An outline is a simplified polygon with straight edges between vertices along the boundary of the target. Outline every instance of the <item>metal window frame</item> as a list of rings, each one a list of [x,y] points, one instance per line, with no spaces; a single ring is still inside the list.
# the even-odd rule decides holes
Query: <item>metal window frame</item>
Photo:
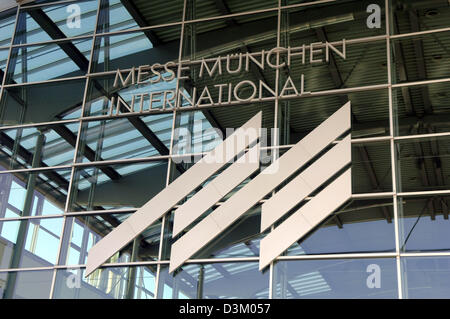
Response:
[[[409,197],[429,195],[450,194],[450,190],[443,190],[408,192],[398,192],[397,187],[398,183],[397,160],[395,156],[395,146],[397,141],[413,140],[421,138],[440,137],[450,136],[450,132],[397,136],[395,132],[395,107],[393,103],[393,89],[438,83],[450,82],[450,77],[433,80],[410,81],[405,83],[393,83],[391,53],[392,40],[415,37],[423,35],[450,32],[450,27],[399,34],[394,34],[391,25],[391,0],[385,0],[385,22],[386,34],[372,37],[348,40],[347,43],[363,43],[369,41],[386,41],[386,57],[388,73],[388,80],[386,84],[347,89],[337,89],[326,92],[317,92],[317,96],[338,93],[345,93],[353,91],[387,89],[389,98],[389,135],[380,137],[352,139],[352,143],[366,143],[384,141],[389,141],[391,157],[392,181],[393,192],[354,194],[352,198],[392,198],[394,210],[395,252],[381,253],[362,253],[286,256],[280,256],[275,260],[304,260],[370,258],[391,258],[396,260],[398,298],[404,298],[404,292],[403,273],[401,263],[402,257],[450,257],[450,252],[402,252],[400,248],[398,197]],[[188,0],[184,0],[182,20],[174,22],[106,33],[97,33],[97,28],[92,35],[74,37],[49,41],[23,44],[14,44],[15,31],[12,36],[10,46],[0,47],[9,50],[4,76],[1,80],[0,102],[3,96],[3,91],[8,87],[22,86],[74,80],[86,80],[82,109],[83,112],[86,103],[89,79],[100,76],[114,74],[114,71],[91,73],[85,75],[60,79],[6,85],[6,78],[13,48],[47,44],[52,44],[83,39],[92,39],[91,57],[88,70],[91,70],[92,57],[96,37],[115,35],[137,32],[144,32],[171,26],[181,26],[181,31],[179,53],[177,64],[181,62],[185,26],[194,23],[219,20],[227,20],[246,15],[252,15],[269,12],[277,12],[278,21],[277,28],[277,43],[279,47],[281,36],[280,32],[281,16],[283,10],[322,3],[331,3],[337,0],[324,0],[291,5],[282,5],[282,1],[278,0],[278,5],[271,8],[241,12],[197,19],[186,19],[186,9]],[[101,161],[95,161],[88,163],[78,163],[77,155],[80,150],[80,138],[82,124],[90,121],[101,120],[105,118],[87,117],[42,123],[22,124],[0,127],[0,131],[59,124],[78,123],[79,129],[76,137],[75,152],[72,164],[68,165],[27,169],[19,169],[0,172],[0,174],[27,172],[43,172],[58,169],[71,169],[71,177],[69,181],[69,190],[64,213],[59,215],[34,216],[11,218],[1,218],[0,222],[17,220],[32,219],[64,218],[58,253],[58,260],[62,249],[62,238],[67,218],[75,216],[118,213],[130,213],[136,209],[118,209],[103,211],[94,211],[74,212],[69,210],[75,169],[79,167],[113,164],[140,163],[154,161],[168,161],[166,185],[169,185],[172,166],[171,158],[199,154],[185,154],[181,155],[173,154],[173,132],[175,128],[175,120],[177,113],[192,110],[183,108],[166,111],[173,114],[171,141],[168,155],[121,160]],[[157,265],[157,270],[155,276],[155,299],[157,295],[161,267],[170,263],[166,260],[162,260],[162,246],[167,215],[161,224],[161,236],[157,261],[145,262],[112,263],[106,264],[102,267],[133,267],[149,265]],[[53,276],[49,298],[53,298],[57,271],[61,269],[81,268],[85,265],[56,265],[49,267],[7,269],[0,269],[0,273],[22,271],[53,270]],[[258,262],[258,257],[244,258],[190,259],[186,263],[190,264],[201,263]],[[75,2],[75,0],[68,0],[41,4],[30,4],[18,5],[15,20],[15,30],[17,27],[18,17],[21,10]],[[278,108],[280,101],[286,100],[278,96],[272,100],[274,107],[274,126],[278,125]],[[269,297],[272,298],[273,282],[273,263],[270,264]],[[293,145],[280,145],[277,137],[274,144],[266,149],[285,149]],[[280,74],[277,69],[276,74],[277,87]],[[99,15],[99,9],[97,9],[97,23]],[[192,64],[200,61],[191,61]]]

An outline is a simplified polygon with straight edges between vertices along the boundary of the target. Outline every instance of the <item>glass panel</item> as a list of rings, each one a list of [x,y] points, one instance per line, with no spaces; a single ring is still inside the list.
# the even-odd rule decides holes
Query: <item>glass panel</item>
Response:
[[[433,299],[448,298],[450,291],[449,271],[450,271],[450,257],[409,257],[407,258],[402,258],[403,282],[403,298],[420,299],[426,299],[431,298]]]
[[[373,1],[337,1],[332,3],[318,4],[310,6],[305,6],[282,10],[281,38],[288,31],[291,41],[300,36],[301,42],[295,41],[296,45],[305,43],[305,44],[317,42],[334,41],[341,41],[343,38],[348,39],[360,38],[386,34],[385,23],[384,8],[385,2],[381,0]],[[378,6],[380,17],[376,19],[372,18],[373,9],[368,10],[369,4]],[[359,48],[360,54],[364,51],[364,48]]]
[[[62,248],[60,256],[60,264],[73,265],[82,265],[86,263],[89,250],[104,237],[128,218],[132,214],[112,214],[107,213],[99,215],[93,215],[72,217],[66,219],[65,231]],[[135,239],[110,258],[107,262],[112,263],[120,263],[142,261],[155,261],[158,257],[161,228],[161,222],[159,221],[150,226]]]
[[[238,53],[240,56],[241,71],[238,75],[230,74],[226,70],[226,58],[222,58],[219,63],[219,58],[214,57],[214,61],[202,63],[196,63],[189,65],[187,63],[182,65],[183,70],[182,79],[179,85],[184,94],[180,94],[182,107],[187,107],[228,106],[240,104],[244,106],[250,103],[257,103],[261,101],[270,102],[275,100],[275,72],[270,72],[269,67],[263,73],[258,67],[253,68],[249,66],[249,71],[245,71],[245,63],[251,59],[244,54]],[[237,69],[240,67],[237,58],[234,62],[230,57],[230,64],[236,64]],[[261,60],[261,54],[255,58]],[[211,75],[207,74],[211,68]]]
[[[11,39],[14,32],[15,21],[16,19],[16,9],[11,10],[13,11],[9,11],[4,13],[0,13],[0,47],[6,47],[10,45],[11,43]]]
[[[259,112],[262,112],[262,132],[261,145],[266,146],[271,145],[272,132],[274,115],[274,104],[270,102],[266,103],[256,103],[248,105],[232,106],[217,108],[206,109],[199,111],[179,112],[176,117],[175,124],[173,154],[185,154],[206,152],[211,150],[220,143],[233,132],[244,124]]]
[[[210,109],[202,112],[200,111],[186,112],[178,113],[176,119],[176,124],[174,135],[174,146],[173,153],[178,154],[200,153],[209,151],[222,142],[224,137],[222,131],[218,128],[213,126],[217,121],[212,123],[205,117],[211,115],[212,111]]]
[[[192,259],[215,258],[224,258],[255,257],[259,256],[260,241],[268,232],[261,233],[261,206],[257,204],[257,207],[251,209],[241,217],[231,226],[203,247],[199,247],[199,251],[191,257]],[[170,260],[171,245],[179,238],[187,232],[192,229],[193,225],[190,225],[183,230],[180,235],[172,238],[173,214],[168,220],[168,225],[165,232],[165,243],[163,249],[163,259]],[[198,219],[198,224],[205,216],[213,210],[210,209]],[[232,195],[228,194],[227,198]]]
[[[91,167],[77,167],[75,173],[72,197],[71,210],[77,211],[128,208],[136,208],[140,207],[163,189],[166,185],[167,165],[167,161],[155,161],[136,164],[126,164],[106,165]]]
[[[397,283],[397,275],[395,259],[380,258],[378,259],[347,259],[325,260],[312,260],[280,261],[275,264],[274,271],[274,276],[275,280],[273,294],[274,298],[281,299],[304,299],[308,298],[327,299],[347,299],[360,298],[365,299],[398,298]]]
[[[5,272],[0,273],[0,297],[3,299],[49,299],[53,275],[53,270],[42,270],[40,271]]]
[[[414,191],[420,191],[441,190],[448,189],[450,180],[450,171],[448,158],[449,154],[448,151],[450,143],[450,138],[446,137],[439,137],[437,138],[409,139],[396,142],[398,161],[398,165],[400,173],[400,178],[398,179],[399,187],[399,191],[405,192]]]
[[[279,102],[279,110],[280,144],[283,145],[296,143],[318,126],[330,116],[344,105],[347,101],[351,102],[352,121],[351,132],[352,138],[363,138],[389,135],[389,111],[388,90],[382,90],[364,91],[345,94],[336,94],[317,97],[297,98]]]
[[[393,105],[396,112],[397,121],[393,121],[396,125],[396,134],[401,135],[409,135],[433,133],[450,132],[450,83],[447,82],[425,85],[397,88],[393,90]],[[440,65],[439,67],[445,70],[445,67]]]
[[[215,237],[212,237],[210,242],[206,241],[204,245],[199,247],[192,257],[201,259],[206,258],[251,257],[259,256],[259,248],[260,240],[264,237],[267,232],[261,233],[261,203],[255,203],[254,207],[241,212],[236,221],[231,224],[226,226],[226,229]],[[205,210],[197,212],[196,217],[173,237],[173,215],[177,213],[176,209],[166,220],[166,229],[164,233],[165,240],[163,248],[163,259],[169,260],[171,252],[171,245],[177,240],[183,240],[183,236],[216,210],[222,203],[228,200],[249,182],[253,176],[263,173],[265,169],[269,166],[274,155],[263,149],[260,154],[260,168],[251,174],[247,174],[243,176],[241,181],[229,191],[213,205]],[[199,191],[213,181],[227,169],[234,161],[230,161],[198,187],[196,190],[191,192],[186,198],[186,202]],[[173,172],[172,178],[179,178],[180,172]],[[195,155],[193,158],[185,158],[194,161],[199,160]],[[267,199],[270,195],[265,196]],[[184,199],[180,204],[184,203]]]
[[[7,49],[0,49],[0,71],[2,71],[3,73],[0,72],[0,80],[4,81],[3,80],[3,78],[7,61],[8,56],[9,54],[9,50]]]
[[[153,299],[155,294],[155,288],[156,266],[149,265],[138,267],[111,267],[99,269],[86,278],[84,275],[84,269],[62,269],[57,271],[56,279],[53,298],[58,299]]]
[[[366,143],[352,143],[352,185],[353,193],[387,192],[392,191],[392,175],[390,145],[389,141],[382,141],[384,142]]]
[[[173,109],[176,104],[176,98],[175,93],[177,80],[171,76],[169,72],[164,72],[161,80],[156,83],[151,83],[147,80],[139,84],[120,84],[120,80],[118,80],[118,85],[114,88],[114,77],[91,77],[89,81],[89,87],[85,109],[85,116],[117,116],[131,113],[137,115],[155,112],[166,109]],[[125,77],[131,73],[123,74]],[[175,73],[174,69],[169,70]]]
[[[78,123],[72,123],[72,124],[34,128],[29,128],[9,130],[1,130],[0,135],[3,142],[0,146],[0,163],[4,163],[4,169],[30,168],[34,156],[39,156],[40,160],[36,167],[67,165],[73,161],[74,151],[74,146],[71,145],[75,142],[78,129]]]
[[[175,22],[182,22],[183,2],[182,0],[166,1],[160,0],[149,2],[145,1],[137,2],[131,4],[117,0],[111,0],[103,2],[100,13],[98,33],[104,33],[150,26]]]
[[[101,0],[101,5],[99,14],[99,18],[97,30],[97,33],[102,33],[113,32],[122,30],[133,29],[139,28],[139,26],[133,18],[128,9],[124,6],[122,1],[118,0]]]
[[[209,17],[214,17],[219,16],[239,13],[256,10],[271,8],[276,8],[278,4],[277,0],[263,0],[259,1],[257,6],[255,9],[255,3],[236,0],[223,0],[219,1],[207,0],[192,0],[187,2],[187,9],[186,20],[191,20]],[[226,23],[232,26],[237,25],[237,21],[234,19],[239,19],[240,17],[226,19]]]
[[[449,208],[449,197],[444,195],[437,195],[433,196],[409,197],[399,198],[400,234],[400,248],[404,251],[412,252],[425,251],[446,251],[450,250],[449,239],[449,227],[448,222]]]
[[[69,184],[70,170],[50,170],[39,173],[22,172],[13,174],[5,173],[0,174],[0,192],[1,204],[0,218],[12,218],[22,216],[33,216],[59,214],[63,213]],[[31,193],[27,194],[27,182]]]
[[[450,76],[450,59],[448,56],[448,48],[450,44],[450,32],[444,32],[440,33],[434,33],[425,35],[410,37],[402,39],[395,39],[392,41],[393,57],[393,62],[395,66],[395,72],[393,80],[399,83],[411,82],[416,81],[446,78]],[[417,108],[422,103],[417,103],[411,91],[411,103]]]
[[[285,91],[285,95],[291,95],[321,91],[387,83],[387,70],[386,41],[380,41],[349,44],[343,40],[379,35],[385,33],[384,21],[380,21],[380,28],[369,28],[368,15],[366,11],[366,2],[343,1],[308,7],[301,7],[282,11],[281,20],[281,33],[280,43],[282,47],[291,49],[283,49],[280,57],[282,66],[280,74],[280,89],[282,94],[285,87],[296,86],[298,92],[290,90]],[[384,8],[384,1],[374,1],[370,5]],[[344,97],[343,95],[339,101],[343,102]],[[311,106],[307,109],[316,109]]]
[[[314,2],[318,2],[321,0],[281,0],[281,6],[294,5],[298,4],[307,5],[314,4]],[[321,5],[319,4],[315,4],[314,8],[317,6]],[[326,4],[324,6],[328,5],[330,4]]]
[[[189,264],[184,266],[174,273],[168,274],[168,266],[162,266],[158,286],[158,298],[167,299],[268,299],[269,295],[269,272],[261,273],[258,269],[258,263],[243,262],[241,263],[222,263],[200,264]]]
[[[386,41],[379,41],[354,44],[345,44],[345,59],[339,55],[344,53],[343,42],[341,41],[333,47],[340,53],[326,53],[325,41],[321,41],[316,38],[297,39],[291,36],[292,40],[288,45],[292,47],[290,59],[287,49],[283,49],[280,55],[281,63],[285,63],[281,69],[280,83],[280,96],[295,96],[296,91],[286,89],[283,93],[283,88],[292,86],[291,83],[297,88],[297,95],[302,95],[307,96],[309,92],[313,93],[322,91],[383,84],[387,84],[388,78],[386,52]],[[302,60],[302,56],[294,56],[303,52],[305,53],[305,64]],[[292,82],[288,82],[288,76],[289,76]],[[305,44],[304,52],[302,45]],[[333,51],[330,47],[329,52]],[[329,59],[330,62],[325,61]]]
[[[155,29],[144,32],[138,32],[126,33],[115,35],[97,37],[95,46],[93,67],[92,72],[114,71],[118,69],[125,69],[142,65],[151,65],[157,63],[164,64],[169,61],[177,60],[179,52],[179,44],[180,40],[181,26],[168,27]]]
[[[81,153],[83,162],[107,160],[114,160],[134,158],[141,158],[162,155],[168,155],[169,151],[173,118],[173,114],[160,114],[160,115],[137,117],[132,119],[128,118],[122,118],[106,121],[96,122],[85,122],[81,139]]]
[[[12,49],[12,54],[8,69],[7,84],[45,81],[53,79],[71,77],[84,75],[88,69],[92,40],[90,39],[77,40],[50,44],[21,47],[16,47]]]
[[[394,232],[392,198],[384,199],[360,200],[354,200],[345,207],[332,214],[305,238],[301,239],[287,250],[286,254],[291,256],[296,255],[330,254],[339,253],[387,252],[395,251],[395,241]]]
[[[84,80],[75,80],[41,84],[21,86],[5,88],[1,103],[2,116],[1,120],[1,124],[5,126],[10,125],[45,122],[56,121],[76,118],[80,117],[84,91],[86,82]],[[68,126],[70,131],[75,132],[75,127]]]
[[[411,0],[406,2],[401,0],[392,0],[393,24],[395,26],[393,30],[394,33],[406,33],[436,29],[448,27],[448,22],[450,19],[450,9],[448,5],[445,1],[431,1]]]
[[[275,81],[275,71],[267,66],[261,67],[255,62],[251,58],[247,58],[247,53],[257,61],[261,62],[261,55],[255,55],[263,50],[267,51],[277,46],[277,31],[276,27],[277,23],[277,11],[261,14],[251,15],[241,17],[242,23],[234,27],[228,27],[225,20],[219,20],[199,22],[185,25],[182,58],[184,60],[195,60],[203,58],[216,58],[221,55],[223,58],[221,62],[223,71],[221,76],[217,70],[210,76],[203,70],[204,75],[200,77],[200,64],[192,65],[189,70],[184,71],[183,75],[189,75],[193,85],[199,85],[199,92],[204,87],[199,84],[206,84],[212,82],[216,84],[233,82],[234,84],[242,80],[241,77],[245,75],[256,82],[260,79],[272,87]],[[234,74],[227,71],[225,58],[227,54],[237,54],[242,53],[241,72]],[[230,64],[229,69],[233,71],[239,69],[238,62]],[[245,68],[247,59],[249,59],[249,68]],[[212,69],[214,62],[210,62],[209,68]],[[252,73],[251,77],[246,73]],[[185,81],[186,86],[189,82]],[[237,55],[233,58],[237,59]]]
[[[95,28],[97,8],[98,5],[97,0],[85,0],[71,3],[65,3],[58,5],[53,5],[41,7],[37,7],[21,10],[19,18],[19,22],[15,38],[15,44],[40,42],[67,37],[72,37],[92,34]]]
[[[31,219],[11,221],[4,221],[0,222],[0,250],[2,253],[0,259],[0,268],[23,268],[46,267],[54,265],[57,257],[63,222],[63,218],[47,218],[45,219]],[[13,212],[7,209],[7,214],[14,215]]]

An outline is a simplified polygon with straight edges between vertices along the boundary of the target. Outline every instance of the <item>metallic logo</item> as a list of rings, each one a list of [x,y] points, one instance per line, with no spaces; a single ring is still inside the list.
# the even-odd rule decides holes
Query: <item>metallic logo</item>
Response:
[[[315,195],[264,238],[260,245],[260,269],[262,270],[294,243],[302,238],[348,200],[351,196],[351,168],[345,169],[351,162],[351,142],[349,133],[334,145],[335,141],[349,131],[351,125],[350,112],[350,101],[331,116],[213,211],[194,226],[172,245],[169,272],[173,272],[185,262],[224,231],[268,194],[301,169],[300,173],[262,205],[261,220],[261,231],[265,231],[297,205],[319,190]],[[148,202],[89,250],[85,276],[90,274],[157,220],[236,157],[240,158],[230,165],[192,197],[175,210],[174,215],[173,238],[177,235],[242,182],[259,169],[259,140],[261,136],[261,111]],[[323,185],[332,178],[336,178],[324,188]]]

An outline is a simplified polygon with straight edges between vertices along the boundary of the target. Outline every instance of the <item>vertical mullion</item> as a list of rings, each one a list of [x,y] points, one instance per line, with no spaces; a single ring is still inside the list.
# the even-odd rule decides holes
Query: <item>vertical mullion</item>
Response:
[[[6,81],[7,77],[13,49],[13,45],[15,40],[15,36],[17,31],[18,25],[19,17],[21,6],[22,5],[18,4],[15,19],[13,31],[11,38],[8,54],[4,71],[4,75],[2,81],[1,80],[0,95],[0,121],[4,120],[3,119],[3,115],[5,114],[6,102],[6,100],[3,100],[4,88],[5,84],[6,86]]]
[[[17,30],[18,24],[18,19],[21,7],[20,3],[19,5],[18,3],[14,25],[13,32],[11,38],[9,49],[8,57],[7,58],[5,67],[4,74],[1,84],[0,98],[0,102],[1,102],[4,85],[5,85],[9,67],[11,55],[12,55],[13,46],[15,39],[15,35]]]
[[[79,145],[80,145],[80,140],[83,122],[82,118],[84,113],[87,96],[87,94],[89,87],[89,78],[87,75],[86,80],[83,101],[80,114],[79,123],[76,141],[74,149],[74,154],[71,171],[69,182],[67,195],[64,212],[64,216],[63,225],[60,237],[60,241],[59,243],[56,261],[59,265],[61,253],[64,233],[66,228],[67,220],[68,216],[65,215],[69,211],[72,194],[72,189],[74,185],[73,181],[75,174],[75,163],[77,162]],[[89,73],[91,69],[92,60],[95,42],[96,38],[97,28],[99,20],[99,13],[101,6],[102,0],[98,0],[98,2],[95,27],[92,39],[91,49],[87,72]],[[57,268],[55,267],[53,274],[49,298],[51,300],[54,296],[54,290],[56,282]],[[81,270],[79,273],[81,274]]]
[[[166,182],[166,187],[169,185],[170,181],[172,165],[173,146],[174,140],[174,134],[176,123],[177,109],[182,106],[178,105],[179,100],[177,95],[179,90],[181,71],[180,67],[182,59],[183,45],[184,33],[186,16],[186,12],[187,0],[184,0],[183,5],[183,11],[181,25],[181,29],[179,47],[178,64],[177,73],[177,77],[175,93],[175,107],[173,110],[171,133],[169,151],[168,165],[167,169]],[[172,212],[170,211],[166,213],[162,219],[161,226],[160,241],[159,246],[158,257],[158,261],[162,261],[162,257],[164,242],[165,225],[167,220]],[[157,270],[155,280],[155,288],[154,299],[158,298],[159,284],[160,275],[161,271],[161,263],[157,263]]]
[[[392,173],[393,206],[394,218],[395,247],[396,251],[397,286],[399,299],[403,299],[402,286],[402,278],[400,254],[399,224],[398,213],[397,181],[397,169],[394,134],[395,136],[393,103],[392,86],[392,62],[391,58],[390,19],[390,0],[385,0],[385,17],[386,39],[386,51],[388,78],[389,115],[390,137],[391,167]]]
[[[26,75],[27,71],[26,70],[27,63],[26,62],[26,55],[27,47],[21,47],[23,48],[18,48],[16,52],[11,51],[11,57],[8,64],[12,64],[12,68],[6,72],[15,72],[17,62],[19,53],[19,49],[22,53],[21,60],[21,79],[22,83],[27,82]],[[21,44],[26,43],[26,21],[25,16],[19,13],[17,19],[17,23],[14,34],[14,41],[19,40]],[[10,168],[15,169],[15,163],[18,163],[18,150],[20,146],[20,142],[22,138],[23,129],[19,127],[16,134],[11,156],[10,159]],[[20,113],[18,121],[19,124],[22,124],[25,117],[27,102],[26,93],[25,95],[23,86],[20,91],[20,97],[23,103],[20,103]],[[8,77],[8,73],[5,73],[5,85],[6,83]],[[5,99],[4,103],[5,108],[7,108]],[[15,37],[16,33],[18,33],[19,37]],[[7,111],[4,108],[3,111]]]
[[[5,99],[2,103],[2,98],[5,84],[12,53],[12,46],[14,42],[17,26],[18,28],[18,19],[20,11],[20,4],[18,4],[17,11],[16,10],[15,24],[13,30],[13,35],[12,33],[10,44],[9,51],[5,67],[4,75],[2,81],[1,89],[0,90],[0,105],[1,109],[0,116],[0,120],[2,120],[3,119],[4,107],[6,107],[6,101]]]
[[[274,109],[274,126],[272,136],[272,162],[274,162],[277,158],[279,143],[278,138],[279,140],[278,131],[279,131],[278,124],[279,91],[279,84],[280,68],[277,68],[275,75],[275,91],[276,95]],[[274,282],[273,284],[274,276],[274,261],[272,261],[269,266],[269,299],[273,299],[273,290]],[[280,33],[281,25],[281,1],[283,0],[278,0],[277,29],[277,47],[280,47],[280,43],[281,31]],[[277,62],[277,66],[279,63],[280,55],[278,52],[276,56]],[[274,225],[271,225],[271,231],[275,230],[274,229]],[[272,195],[276,192],[272,191]]]

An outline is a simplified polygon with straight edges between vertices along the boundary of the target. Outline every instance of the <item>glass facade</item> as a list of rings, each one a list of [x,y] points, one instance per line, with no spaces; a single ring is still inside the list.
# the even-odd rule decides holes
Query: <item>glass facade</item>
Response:
[[[450,86],[450,3],[446,0],[305,0],[272,0],[250,1],[228,0],[90,0],[68,1],[34,1],[0,12],[0,295],[4,298],[91,298],[136,299],[175,298],[448,298],[450,262],[449,209],[450,201]],[[185,173],[197,159],[223,141],[227,129],[237,129],[260,111],[267,142],[260,150],[270,160],[282,155],[348,101],[351,101],[352,199],[261,271],[258,267],[261,240],[272,230],[260,231],[262,204],[278,190],[265,197],[173,273],[169,272],[171,246],[179,236],[173,236],[174,212],[170,210],[89,276],[85,276],[88,250],[173,181]],[[214,62],[218,56],[224,69],[213,76],[206,73],[202,61]],[[142,82],[127,83],[126,75],[138,73],[139,66],[146,66]],[[224,197],[207,214],[254,177],[255,173]],[[289,54],[288,48],[304,47],[303,53]],[[203,98],[203,106],[192,103],[196,95]],[[265,54],[278,47],[270,60]],[[205,86],[211,88],[207,95],[201,92]],[[119,69],[123,85],[117,85]],[[297,89],[307,94],[290,94]],[[238,95],[232,88],[243,87]],[[253,93],[249,82],[257,84]],[[158,70],[150,76],[149,68]]]

